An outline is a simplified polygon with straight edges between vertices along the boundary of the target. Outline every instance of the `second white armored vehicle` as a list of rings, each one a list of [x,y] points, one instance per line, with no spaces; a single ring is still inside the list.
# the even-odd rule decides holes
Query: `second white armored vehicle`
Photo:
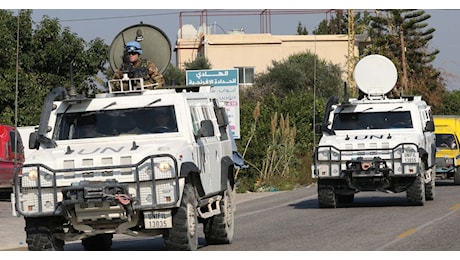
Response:
[[[340,103],[336,97],[329,99],[321,128],[322,136],[314,154],[314,162],[312,166],[312,176],[317,179],[319,208],[335,208],[340,203],[352,203],[357,192],[368,191],[378,191],[394,193],[406,192],[408,202],[413,205],[424,205],[425,201],[434,199],[435,191],[435,153],[436,149],[433,118],[430,106],[419,96],[391,98],[388,96],[398,80],[395,65],[386,57],[379,55],[371,55],[362,59],[356,66],[354,73],[356,83],[364,95],[359,99],[350,99]]]

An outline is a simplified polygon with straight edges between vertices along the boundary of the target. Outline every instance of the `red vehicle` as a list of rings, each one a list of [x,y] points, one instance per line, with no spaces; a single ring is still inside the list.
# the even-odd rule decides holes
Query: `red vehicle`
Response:
[[[12,183],[14,176],[15,169],[22,167],[24,160],[24,148],[21,137],[19,133],[15,127],[7,125],[0,125],[0,189],[7,189],[12,188]]]

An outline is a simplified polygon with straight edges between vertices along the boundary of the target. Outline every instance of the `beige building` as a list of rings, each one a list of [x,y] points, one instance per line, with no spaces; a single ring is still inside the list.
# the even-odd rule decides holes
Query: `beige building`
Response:
[[[348,35],[272,35],[268,33],[260,34],[246,34],[240,31],[226,34],[214,34],[196,33],[189,27],[188,33],[181,34],[181,30],[179,30],[178,37],[175,48],[176,56],[176,64],[178,68],[184,69],[184,62],[192,62],[196,57],[203,56],[207,58],[213,69],[222,69],[239,68],[239,84],[249,84],[253,83],[254,76],[258,73],[266,72],[268,67],[272,65],[272,60],[281,61],[288,58],[292,54],[309,51],[317,54],[319,58],[338,65],[343,69],[343,77],[345,81],[347,77]],[[358,49],[357,45],[359,41],[355,39],[354,56],[358,57]]]

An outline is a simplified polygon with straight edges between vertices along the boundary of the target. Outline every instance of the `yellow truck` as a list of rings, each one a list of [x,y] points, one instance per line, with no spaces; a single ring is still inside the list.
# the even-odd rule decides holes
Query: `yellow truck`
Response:
[[[436,141],[436,177],[443,179],[451,178],[453,177],[455,185],[460,185],[460,147],[459,143],[460,133],[460,116],[454,115],[435,115],[434,118]]]

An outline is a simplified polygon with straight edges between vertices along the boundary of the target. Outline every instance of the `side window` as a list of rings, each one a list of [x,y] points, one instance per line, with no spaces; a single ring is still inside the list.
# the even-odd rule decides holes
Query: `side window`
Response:
[[[214,109],[214,105],[212,102],[208,102],[210,103],[203,104],[202,109],[204,117],[203,119],[212,121],[212,125],[211,123],[212,128],[214,128],[214,126],[217,120],[215,114]],[[219,132],[217,130],[219,129],[213,129],[213,133],[214,136],[218,135]]]
[[[207,106],[202,106],[201,108],[204,118],[203,118],[204,120],[211,119],[211,117],[209,113],[208,108]]]
[[[192,106],[191,107],[191,114],[193,122],[193,127],[194,135],[197,136],[202,125],[203,120],[209,120],[215,122],[216,120],[213,111],[212,103],[199,103]],[[214,129],[214,133],[216,133],[215,131]]]
[[[424,129],[428,121],[432,120],[432,116],[430,112],[430,109],[424,109],[422,113],[421,113],[422,115],[422,119],[423,127]]]
[[[17,146],[15,143],[15,140],[16,136],[14,130],[13,130],[9,132],[9,141],[11,149],[11,150],[14,154],[15,150],[16,152]],[[9,149],[6,149],[7,154],[9,151]],[[8,153],[7,158],[10,156]]]
[[[196,107],[191,107],[191,113],[193,128],[193,132],[195,136],[196,134],[197,136],[200,125],[200,119],[198,113],[198,108]]]
[[[10,136],[11,151],[13,154],[7,156],[13,156],[14,158],[14,154],[17,153],[22,154],[23,152],[23,145],[21,137],[18,131],[17,133],[16,130],[11,130],[9,134]],[[6,149],[6,152],[9,153],[8,149]]]

